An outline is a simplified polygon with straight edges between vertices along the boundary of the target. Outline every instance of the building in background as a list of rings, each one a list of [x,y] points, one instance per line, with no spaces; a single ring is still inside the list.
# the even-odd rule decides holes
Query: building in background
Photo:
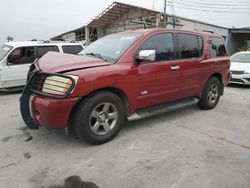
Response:
[[[75,29],[51,38],[51,40],[74,41],[82,42],[87,45],[97,39],[109,34],[129,30],[153,28],[171,28],[187,30],[192,31],[203,31],[208,32],[215,33],[223,37],[227,43],[229,49],[229,53],[231,54],[237,51],[241,46],[243,40],[250,39],[250,28],[242,29],[232,29],[203,22],[191,19],[175,16],[167,13],[165,20],[163,13],[157,11],[136,6],[122,3],[118,2],[114,2],[109,6],[102,12],[89,22],[87,25],[77,29]]]

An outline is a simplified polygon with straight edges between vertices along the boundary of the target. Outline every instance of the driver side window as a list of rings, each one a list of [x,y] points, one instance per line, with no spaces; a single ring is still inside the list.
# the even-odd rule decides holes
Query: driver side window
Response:
[[[35,58],[34,51],[34,47],[21,47],[16,49],[9,55],[8,59],[8,63],[10,63],[12,65],[25,64],[29,64],[33,62]]]
[[[159,34],[154,36],[149,39],[141,46],[140,50],[155,50],[156,52],[156,60],[154,61],[165,61],[174,59],[174,50],[173,37],[171,33],[165,33],[163,34]]]

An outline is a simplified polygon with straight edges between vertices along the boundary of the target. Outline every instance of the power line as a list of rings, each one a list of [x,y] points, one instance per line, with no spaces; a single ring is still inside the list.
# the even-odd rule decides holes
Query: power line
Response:
[[[173,2],[178,5],[189,6],[198,8],[209,9],[213,9],[228,10],[228,9],[233,11],[234,10],[250,10],[250,5],[248,6],[243,6],[245,7],[239,6],[232,6],[234,5],[226,6],[225,5],[221,6],[204,4],[197,4],[189,2],[186,2],[182,3],[177,1]]]
[[[249,4],[243,3],[245,4],[233,3],[235,4],[227,3],[223,3],[219,2],[215,3],[207,2],[201,2],[196,0],[195,2],[195,0],[187,1],[179,0],[175,0],[174,3],[184,5],[189,5],[201,7],[210,8],[215,8],[219,9],[217,8],[230,9],[236,9],[234,8],[241,9],[250,9],[250,1]]]
[[[176,7],[187,9],[192,10],[207,12],[225,13],[240,14],[250,14],[250,11],[245,11],[233,10],[229,11],[231,10],[215,10],[203,8],[196,7],[191,5],[186,5],[182,4],[174,3]]]
[[[250,1],[249,0],[245,1],[238,1],[232,0],[234,1],[227,1],[229,0],[224,1],[210,0],[209,2],[201,0],[176,0],[174,1],[187,2],[198,3],[205,4],[220,5],[249,5],[250,3]]]

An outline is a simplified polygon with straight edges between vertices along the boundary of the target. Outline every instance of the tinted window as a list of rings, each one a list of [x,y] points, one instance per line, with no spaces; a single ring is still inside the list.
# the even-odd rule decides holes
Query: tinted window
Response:
[[[60,52],[59,51],[59,50],[57,46],[39,46],[38,48],[37,46],[38,52],[38,58],[42,57],[43,55],[50,51]]]
[[[158,61],[169,60],[174,59],[174,51],[173,38],[172,34],[168,33],[164,34],[160,34],[152,37],[148,40],[141,46],[140,50],[155,50],[156,52],[156,61]]]
[[[221,38],[209,38],[208,42],[209,44],[210,56],[213,57],[219,56],[223,56],[227,55],[226,49],[223,41]]]
[[[62,45],[63,52],[66,53],[73,54],[77,54],[83,50],[83,47],[80,45],[68,45],[66,46],[65,44],[63,47]]]
[[[193,35],[185,34],[178,34],[179,48],[180,53],[180,57],[184,59],[186,58],[190,58],[199,57],[200,55],[200,46],[199,48],[197,37]],[[202,41],[201,42],[202,44]]]
[[[12,64],[24,64],[31,63],[33,62],[35,58],[34,53],[34,47],[20,47],[22,48],[18,48],[13,51],[8,57],[8,62]]]

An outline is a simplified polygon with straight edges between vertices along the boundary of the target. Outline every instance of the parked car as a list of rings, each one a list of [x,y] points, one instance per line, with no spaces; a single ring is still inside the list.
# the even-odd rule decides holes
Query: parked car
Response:
[[[250,85],[250,51],[246,51],[244,52],[238,52],[234,54],[230,57],[231,61],[231,68],[230,68],[232,75],[232,79],[231,77],[230,83],[242,84],[246,85]]]
[[[197,103],[201,109],[211,109],[215,107],[223,93],[223,89],[230,79],[230,61],[223,40],[220,36],[209,33],[198,33],[179,30],[153,29],[151,30],[139,30],[113,34],[102,38],[93,43],[82,52],[82,56],[69,55],[50,52],[41,58],[30,70],[30,79],[22,95],[20,102],[21,113],[24,121],[30,129],[38,129],[40,125],[49,128],[67,128],[71,131],[74,130],[79,138],[84,139],[93,144],[100,144],[111,140],[117,135],[125,121],[137,120],[173,110]]]
[[[29,42],[9,42],[4,44],[0,46],[0,90],[14,90],[22,88],[26,83],[27,75],[29,67],[34,60],[41,57],[49,51],[53,51],[63,53],[77,54],[85,48],[82,44],[74,43],[57,43],[47,42],[31,41]]]

